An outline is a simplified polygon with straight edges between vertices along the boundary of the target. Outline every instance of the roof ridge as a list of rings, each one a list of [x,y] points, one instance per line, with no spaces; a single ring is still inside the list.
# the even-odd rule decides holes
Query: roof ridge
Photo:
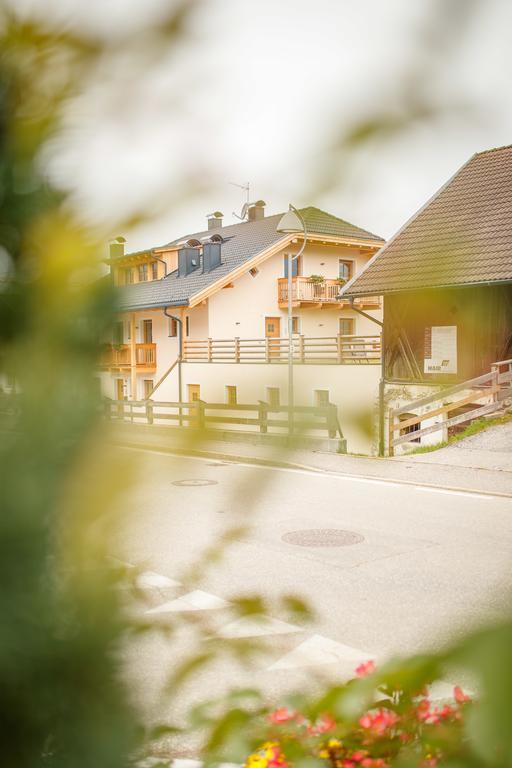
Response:
[[[508,149],[512,149],[512,144],[508,144],[510,145],[505,145],[497,147],[490,148],[486,150],[483,150],[479,152],[476,152],[474,156],[478,156],[495,152],[497,152]]]

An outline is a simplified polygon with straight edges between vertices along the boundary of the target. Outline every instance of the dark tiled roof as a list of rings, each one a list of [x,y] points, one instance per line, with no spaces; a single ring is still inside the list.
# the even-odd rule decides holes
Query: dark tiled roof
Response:
[[[222,264],[211,272],[202,274],[202,264],[197,270],[185,277],[178,278],[175,272],[160,280],[138,283],[116,289],[119,308],[123,310],[130,310],[173,305],[186,305],[191,297],[245,263],[286,236],[275,231],[282,214],[278,214],[252,222],[245,222],[186,235],[167,244],[173,246],[191,239],[199,240],[209,235],[220,234],[224,241],[221,247]],[[384,241],[371,233],[357,227],[313,207],[301,209],[309,233],[351,238],[363,241]]]
[[[373,295],[396,291],[512,280],[512,145],[475,154],[441,189],[370,261],[361,273],[346,285],[341,293],[347,296]]]

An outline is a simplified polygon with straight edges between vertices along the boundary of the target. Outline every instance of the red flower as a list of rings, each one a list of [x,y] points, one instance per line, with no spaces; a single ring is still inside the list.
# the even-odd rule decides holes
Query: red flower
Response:
[[[294,719],[295,713],[291,712],[285,707],[274,710],[268,717],[271,723],[276,724],[280,724],[288,722]]]
[[[374,672],[376,668],[375,662],[373,660],[369,660],[369,661],[361,663],[355,670],[355,674],[359,677],[364,677]]]
[[[458,704],[462,704],[471,701],[471,697],[464,692],[460,686],[455,686],[453,690],[454,699]]]
[[[359,725],[363,728],[369,730],[378,735],[382,734],[389,728],[395,725],[400,718],[392,711],[385,709],[379,709],[378,711],[372,714],[368,713],[360,718]]]

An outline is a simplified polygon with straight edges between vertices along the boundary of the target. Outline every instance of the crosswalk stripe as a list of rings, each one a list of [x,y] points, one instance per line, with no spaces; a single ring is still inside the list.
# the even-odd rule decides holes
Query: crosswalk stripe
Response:
[[[153,571],[146,571],[139,574],[136,578],[136,584],[140,589],[163,588],[167,588],[181,586],[180,582],[160,574]]]
[[[300,627],[265,615],[255,615],[240,618],[231,622],[220,629],[217,634],[222,637],[227,638],[233,638],[252,637],[293,633],[302,631]]]
[[[145,612],[147,614],[156,614],[172,612],[207,610],[213,610],[228,607],[229,603],[215,595],[199,590],[195,590],[178,598],[151,609]]]
[[[349,661],[355,664],[374,659],[375,655],[369,654],[364,651],[340,643],[320,635],[313,635],[267,668],[271,671],[282,669],[289,669],[328,664],[345,661]]]

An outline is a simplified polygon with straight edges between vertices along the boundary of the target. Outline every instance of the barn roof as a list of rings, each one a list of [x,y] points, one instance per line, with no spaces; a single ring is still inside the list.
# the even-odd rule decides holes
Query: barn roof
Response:
[[[512,281],[512,145],[477,153],[440,189],[368,263],[362,272],[348,283],[341,292],[343,296],[353,297],[419,289]]]

